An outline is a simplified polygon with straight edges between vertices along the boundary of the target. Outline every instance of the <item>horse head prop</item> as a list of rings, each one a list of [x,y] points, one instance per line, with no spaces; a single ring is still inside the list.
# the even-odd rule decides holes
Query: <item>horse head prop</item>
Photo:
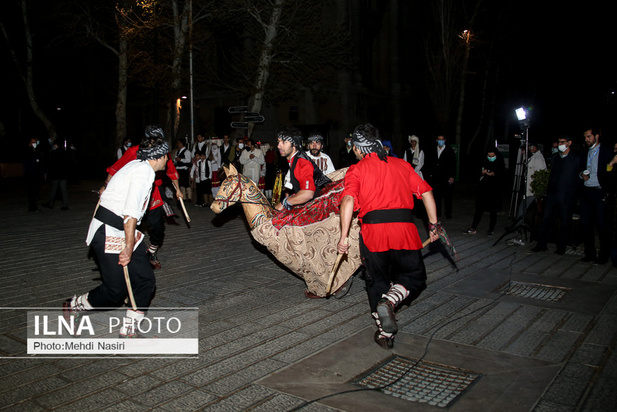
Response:
[[[220,187],[218,193],[210,207],[216,214],[220,213],[229,207],[237,203],[241,204],[243,208],[251,229],[261,224],[265,220],[271,219],[273,214],[274,209],[270,203],[254,182],[241,174],[239,174],[234,166],[230,164],[230,168],[224,167],[226,178]]]

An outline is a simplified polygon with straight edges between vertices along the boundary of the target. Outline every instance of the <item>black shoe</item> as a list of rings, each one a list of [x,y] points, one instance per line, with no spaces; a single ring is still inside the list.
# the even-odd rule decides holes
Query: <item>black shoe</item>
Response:
[[[156,253],[154,254],[147,252],[147,255],[149,259],[149,261],[151,265],[154,270],[161,269],[162,266],[158,258]]]
[[[378,304],[376,309],[381,325],[382,331],[389,333],[395,333],[398,331],[398,327],[394,313],[394,304],[385,298],[380,300]]]
[[[42,206],[46,208],[53,209],[53,206],[48,203],[43,203]]]
[[[349,276],[351,277],[338,289],[333,293],[333,295],[336,299],[340,299],[342,298],[348,293],[353,282],[353,276]]]
[[[546,247],[542,247],[538,245],[537,245],[532,249],[530,249],[534,252],[539,252],[546,251],[549,249]]]
[[[393,348],[394,341],[394,337],[388,338],[384,338],[380,336],[380,333],[378,329],[375,333],[374,337],[374,341],[381,347],[388,350]]]
[[[597,258],[586,256],[582,258],[579,260],[582,262],[588,263],[591,262],[595,262]]]
[[[608,263],[609,260],[608,257],[604,258],[605,257],[598,257],[597,261],[596,259],[596,264],[600,265],[604,265],[604,264]]]
[[[557,249],[554,253],[558,255],[564,255],[565,253],[565,249]]]
[[[61,207],[61,210],[64,211],[68,211],[69,209],[69,207],[67,206]]]

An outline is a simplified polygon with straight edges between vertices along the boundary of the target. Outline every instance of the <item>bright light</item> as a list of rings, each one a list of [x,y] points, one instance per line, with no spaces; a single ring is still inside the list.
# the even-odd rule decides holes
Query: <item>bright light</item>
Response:
[[[516,114],[519,121],[523,121],[527,119],[527,114],[524,108],[521,107],[521,108],[516,109]]]

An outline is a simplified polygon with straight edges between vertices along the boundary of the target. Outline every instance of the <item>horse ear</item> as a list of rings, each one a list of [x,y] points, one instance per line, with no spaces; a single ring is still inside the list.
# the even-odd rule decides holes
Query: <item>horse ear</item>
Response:
[[[229,174],[227,174],[228,176],[231,175],[236,175],[238,174],[237,170],[233,164],[230,164]]]

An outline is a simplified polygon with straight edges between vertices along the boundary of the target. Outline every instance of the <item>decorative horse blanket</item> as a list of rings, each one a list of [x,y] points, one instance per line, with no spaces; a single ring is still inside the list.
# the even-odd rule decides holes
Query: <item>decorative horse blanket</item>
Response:
[[[301,207],[275,214],[274,218],[255,227],[251,232],[256,241],[265,246],[280,262],[306,281],[308,291],[325,298],[330,273],[337,257],[337,245],[340,235],[340,226],[339,205],[344,183],[342,179],[347,169],[342,169],[328,175],[334,181],[325,187],[322,195]],[[332,291],[336,291],[354,274],[361,264],[359,248],[359,228],[358,219],[353,219],[349,235],[350,252],[342,259],[332,286]]]

